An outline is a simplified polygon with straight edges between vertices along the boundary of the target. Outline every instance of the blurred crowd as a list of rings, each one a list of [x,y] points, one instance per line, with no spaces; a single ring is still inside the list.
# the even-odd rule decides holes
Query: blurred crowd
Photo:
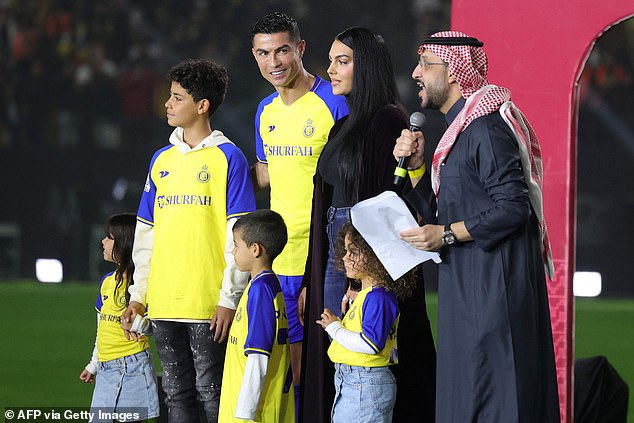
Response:
[[[250,30],[258,18],[276,9],[295,16],[308,43],[305,67],[325,77],[328,47],[336,34],[349,26],[364,25],[383,35],[391,49],[399,80],[408,82],[415,55],[418,32],[426,34],[448,27],[450,2],[443,0],[412,0],[395,5],[379,0],[315,3],[308,0],[230,1],[226,2],[163,0],[0,0],[0,179],[16,182],[3,184],[2,197],[8,199],[0,210],[0,224],[6,223],[19,231],[18,253],[7,254],[0,238],[0,276],[31,275],[35,257],[60,257],[70,278],[85,279],[97,273],[87,255],[101,222],[111,213],[136,210],[151,152],[165,144],[170,131],[164,120],[164,103],[168,95],[167,70],[188,57],[210,58],[228,67],[230,78],[228,95],[213,124],[237,142],[251,162],[253,158],[253,118],[258,101],[271,90],[261,79],[250,52]],[[13,179],[17,169],[21,176]]]
[[[311,19],[311,4],[305,0],[249,2],[237,0],[221,4],[200,0],[185,3],[175,0],[105,0],[96,2],[87,0],[45,0],[41,1],[1,0],[0,5],[0,106],[0,146],[41,145],[67,146],[93,144],[107,148],[116,148],[123,142],[135,143],[139,136],[155,135],[152,129],[163,116],[163,103],[168,91],[163,78],[170,66],[187,57],[210,57],[229,68],[232,83],[230,99],[237,104],[249,98],[259,98],[252,88],[261,84],[247,82],[257,76],[250,62],[249,33],[254,22],[261,16],[278,7],[295,15],[302,24],[302,29],[311,35],[309,45],[327,45],[337,32],[353,24],[369,25],[380,16],[384,19],[374,27],[394,28],[387,38],[392,45],[415,44],[414,31],[427,24],[426,33],[439,29],[448,20],[449,4],[432,0],[414,1],[399,8],[389,7],[377,0],[360,8],[352,4],[341,6],[331,20],[332,31],[323,31],[322,19]],[[413,19],[410,31],[398,31],[398,22],[417,11],[421,17],[416,25]],[[322,59],[318,70],[324,72],[326,49],[317,58],[313,51],[313,60]]]
[[[16,1],[4,1],[0,11],[0,24],[2,51],[0,56],[2,73],[0,89],[3,100],[0,145],[76,145],[81,141],[85,147],[87,139],[104,147],[115,147],[123,139],[127,139],[126,126],[140,124],[145,127],[158,114],[158,89],[162,81],[159,72],[172,51],[188,51],[188,35],[176,38],[168,31],[170,14],[176,23],[180,20],[169,7],[178,11],[177,2],[165,3],[166,7],[155,7],[152,1],[105,0],[97,2],[82,0]],[[196,22],[186,28],[195,32]]]
[[[380,0],[317,3],[306,0],[230,1],[226,2],[163,0],[0,0],[0,178],[10,180],[16,169],[25,170],[18,183],[3,184],[3,198],[24,198],[20,201],[6,201],[0,213],[0,222],[16,222],[21,229],[22,251],[20,274],[30,274],[32,258],[43,255],[68,257],[74,277],[86,279],[88,272],[86,253],[92,222],[102,222],[109,213],[135,210],[146,170],[148,153],[165,144],[169,130],[163,116],[168,87],[165,75],[171,66],[188,57],[207,57],[223,64],[229,69],[230,83],[228,96],[216,119],[216,125],[237,141],[249,160],[253,160],[252,120],[257,103],[271,88],[261,80],[250,53],[250,31],[256,19],[273,10],[282,10],[296,17],[308,44],[305,60],[306,68],[325,77],[328,48],[335,34],[352,25],[364,25],[383,35],[389,45],[405,107],[414,111],[418,103],[409,78],[419,37],[449,27],[450,4],[449,0],[410,0],[396,5]],[[609,216],[611,202],[617,201],[626,214],[634,210],[634,188],[622,180],[621,168],[612,165],[616,157],[634,160],[634,87],[634,22],[633,18],[606,32],[592,50],[580,79],[578,169],[593,169],[608,179],[593,178],[594,173],[579,171],[577,263],[591,267],[600,241],[614,231],[608,223],[619,221],[619,216]],[[51,247],[44,248],[39,238],[46,235]],[[623,187],[613,194],[606,186]],[[4,261],[0,250],[0,277]]]

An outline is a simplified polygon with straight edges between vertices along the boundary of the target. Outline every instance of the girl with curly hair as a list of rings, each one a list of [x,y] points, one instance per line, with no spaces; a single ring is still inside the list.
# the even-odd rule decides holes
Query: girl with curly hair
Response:
[[[396,396],[396,381],[388,366],[398,363],[397,330],[400,312],[397,299],[410,296],[415,285],[414,268],[397,280],[392,279],[369,245],[351,223],[345,223],[339,232],[335,249],[335,262],[348,278],[360,281],[361,290],[341,321],[326,307],[317,323],[323,327],[333,340],[328,350],[328,355],[335,365],[335,395],[331,416],[333,423],[354,421],[391,422]]]

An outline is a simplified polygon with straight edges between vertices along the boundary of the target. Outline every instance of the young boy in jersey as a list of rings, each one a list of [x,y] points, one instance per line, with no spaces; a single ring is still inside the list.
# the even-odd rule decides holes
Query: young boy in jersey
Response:
[[[168,408],[168,420],[176,422],[199,421],[198,400],[201,401],[209,423],[217,421],[226,339],[239,300],[248,280],[248,274],[236,270],[231,250],[233,246],[232,227],[238,217],[256,208],[247,161],[241,151],[217,129],[212,130],[210,118],[224,99],[228,78],[225,68],[208,60],[188,60],[171,69],[169,75],[171,81],[170,96],[165,104],[167,123],[175,128],[170,137],[170,145],[157,151],[151,159],[149,172],[138,211],[133,257],[136,268],[134,275],[135,284],[130,287],[130,304],[121,322],[130,337],[136,337],[128,325],[150,304],[148,316],[151,320],[158,354],[163,368],[162,382]]]
[[[220,406],[220,422],[247,421],[278,423],[295,422],[294,395],[290,391],[292,380],[288,334],[288,322],[285,304],[279,280],[272,270],[272,262],[281,252],[287,241],[287,233],[285,223],[280,215],[270,210],[259,210],[240,217],[233,228],[234,248],[232,252],[238,269],[249,272],[252,278],[241,299],[229,333]]]

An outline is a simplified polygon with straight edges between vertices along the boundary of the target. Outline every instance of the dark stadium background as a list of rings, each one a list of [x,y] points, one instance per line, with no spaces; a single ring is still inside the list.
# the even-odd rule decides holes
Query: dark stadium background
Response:
[[[0,1],[0,214],[0,278],[33,278],[36,258],[58,258],[64,265],[65,279],[94,282],[105,269],[101,255],[102,222],[111,213],[136,210],[151,153],[165,144],[171,130],[165,122],[163,105],[169,88],[164,76],[171,66],[188,57],[210,57],[229,68],[230,90],[213,123],[240,146],[253,163],[253,118],[256,105],[272,88],[261,78],[251,55],[249,31],[258,17],[277,9],[295,16],[308,45],[304,63],[310,71],[326,77],[328,48],[335,34],[352,25],[363,25],[383,35],[391,51],[403,100],[409,111],[418,110],[417,92],[410,78],[420,37],[449,27],[450,3],[444,0],[364,1],[324,1],[290,0],[247,2],[176,1],[76,0],[18,1]],[[632,78],[634,67],[634,25],[631,19],[608,31],[598,42],[582,77],[579,111],[577,269],[599,271],[603,276],[603,294],[611,296],[634,296],[633,225],[628,224],[634,213],[634,92]],[[443,119],[438,113],[427,112],[428,154],[443,130]],[[428,288],[435,289],[435,268],[426,268]],[[266,206],[265,194],[259,196],[259,206]]]

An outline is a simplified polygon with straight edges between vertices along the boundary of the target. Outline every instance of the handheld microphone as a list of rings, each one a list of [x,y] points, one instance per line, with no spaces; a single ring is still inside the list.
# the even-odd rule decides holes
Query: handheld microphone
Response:
[[[404,157],[399,157],[398,164],[394,172],[395,177],[393,183],[395,185],[401,185],[404,181],[407,174],[407,167],[409,162],[410,156],[406,156]],[[420,112],[415,112],[411,114],[409,122],[409,130],[413,132],[416,131],[420,131],[425,123],[426,119],[425,115]]]

